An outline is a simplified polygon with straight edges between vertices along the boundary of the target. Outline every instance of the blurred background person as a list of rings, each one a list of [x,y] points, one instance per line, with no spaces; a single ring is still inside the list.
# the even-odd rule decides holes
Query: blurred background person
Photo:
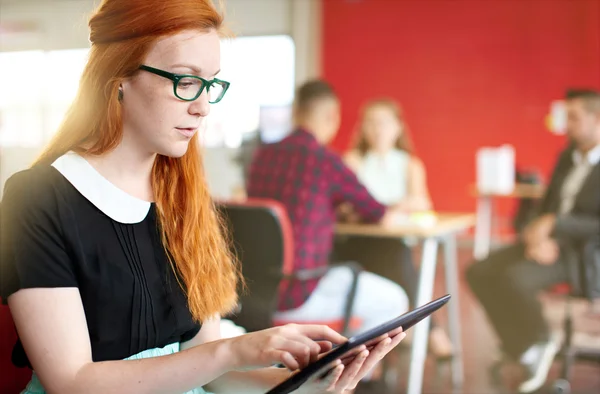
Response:
[[[526,367],[530,374],[519,387],[520,392],[527,393],[537,391],[545,382],[554,358],[560,347],[560,336],[551,334],[543,315],[542,306],[537,297],[541,291],[559,283],[568,282],[572,285],[575,294],[581,294],[585,288],[597,295],[600,291],[599,278],[593,273],[598,271],[600,262],[596,256],[600,253],[598,238],[600,234],[600,94],[593,90],[571,90],[566,93],[568,146],[559,157],[538,214],[525,228],[518,242],[494,252],[486,260],[474,262],[466,272],[470,287],[483,306],[491,323],[500,339],[503,352]]]
[[[248,197],[273,199],[282,203],[285,207],[292,223],[294,239],[294,270],[313,269],[329,265],[336,217],[334,208],[345,202],[351,203],[355,210],[365,221],[375,223],[393,223],[398,213],[398,208],[388,208],[374,199],[338,155],[324,147],[338,132],[340,117],[340,104],[334,89],[324,81],[314,80],[306,83],[298,88],[294,105],[295,131],[278,143],[267,144],[260,147],[251,165],[247,187]],[[346,298],[352,282],[352,275],[349,267],[334,267],[321,278],[304,281],[293,281],[282,287],[277,317],[288,321],[299,321],[331,320],[342,317]],[[359,278],[353,314],[361,318],[363,322],[362,330],[373,327],[408,310],[408,301],[404,291],[398,284],[373,274],[365,272]]]
[[[360,180],[374,197],[383,204],[394,205],[408,212],[431,210],[432,205],[427,186],[425,168],[422,162],[414,153],[413,145],[400,106],[391,99],[382,98],[370,101],[365,105],[358,123],[357,141],[353,149],[344,156],[344,160],[350,168],[354,170]]]
[[[430,210],[432,205],[427,186],[425,168],[422,162],[415,154],[406,123],[400,106],[392,99],[382,98],[369,101],[364,107],[358,122],[357,138],[353,149],[344,156],[344,161],[352,169],[371,195],[381,203],[397,207],[407,214],[414,212]],[[336,252],[341,260],[356,260],[370,271],[394,281],[404,288],[409,298],[411,308],[415,307],[414,303],[418,288],[418,274],[415,268],[410,247],[403,240],[386,238],[352,236],[336,242]],[[433,319],[430,335],[430,349],[439,360],[448,359],[452,354],[452,346],[450,340],[442,328],[436,324]],[[347,208],[345,214],[354,216],[351,209]]]

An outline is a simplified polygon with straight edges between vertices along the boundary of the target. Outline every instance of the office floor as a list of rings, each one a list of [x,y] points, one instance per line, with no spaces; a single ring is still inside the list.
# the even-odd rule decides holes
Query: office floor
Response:
[[[453,391],[451,387],[449,366],[439,370],[431,358],[427,361],[423,390],[423,394],[461,393],[482,394],[494,394],[515,393],[520,371],[517,367],[510,366],[503,369],[503,386],[494,385],[488,373],[488,369],[497,356],[495,338],[482,310],[470,292],[464,278],[464,271],[471,262],[472,248],[459,248],[460,296],[460,305],[462,329],[462,341],[464,349],[465,385],[461,390]],[[600,365],[588,364],[578,364],[574,369],[572,388],[574,394],[600,393]],[[406,381],[401,378],[407,375],[408,367],[408,350],[402,357],[399,376],[400,381],[397,393],[404,393],[406,388]],[[434,296],[441,296],[445,294],[443,264],[438,264]],[[592,329],[599,330],[597,322],[590,321],[579,326],[585,330]],[[557,378],[559,373],[559,363],[555,363],[550,374],[550,382]],[[441,311],[437,321],[445,325],[446,317]],[[551,393],[550,389],[545,389],[540,393]],[[418,262],[418,250],[415,257]],[[559,309],[562,305],[556,305]]]

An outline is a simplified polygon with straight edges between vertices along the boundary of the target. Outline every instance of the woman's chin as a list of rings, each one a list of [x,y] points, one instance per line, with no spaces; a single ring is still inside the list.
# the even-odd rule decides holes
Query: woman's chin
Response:
[[[157,152],[162,155],[173,158],[179,158],[185,155],[188,149],[189,145],[189,141],[179,141],[165,148],[161,152]]]

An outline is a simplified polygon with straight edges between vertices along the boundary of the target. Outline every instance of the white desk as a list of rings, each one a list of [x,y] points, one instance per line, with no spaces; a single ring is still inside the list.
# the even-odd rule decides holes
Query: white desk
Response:
[[[452,363],[452,380],[454,388],[461,388],[464,380],[462,350],[460,328],[459,295],[457,262],[456,234],[472,227],[475,223],[475,216],[471,214],[459,214],[437,213],[437,224],[427,227],[420,227],[413,225],[400,225],[393,228],[385,228],[379,225],[355,224],[337,224],[336,233],[340,235],[352,235],[397,238],[413,237],[423,241],[423,249],[419,279],[418,292],[415,304],[419,306],[432,301],[437,260],[438,248],[440,241],[444,247],[444,260],[447,291],[452,297],[448,305],[449,311],[448,315],[450,336],[455,351]],[[414,327],[414,336],[411,352],[411,360],[407,394],[418,394],[422,392],[424,370],[426,358],[430,325],[430,317]]]

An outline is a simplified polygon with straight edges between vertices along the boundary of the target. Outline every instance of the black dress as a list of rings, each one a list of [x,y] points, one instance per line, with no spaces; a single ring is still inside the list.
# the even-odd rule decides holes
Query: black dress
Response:
[[[194,322],[188,309],[185,295],[174,274],[161,243],[155,206],[125,193],[100,175],[86,160],[73,152],[60,157],[53,165],[39,165],[13,175],[6,184],[0,212],[0,296],[5,304],[8,297],[20,289],[71,287],[78,288],[83,304],[94,361],[120,360],[146,350],[188,340],[194,337],[200,328],[200,323]],[[23,347],[17,342],[13,354],[13,362],[18,366],[29,365]]]

